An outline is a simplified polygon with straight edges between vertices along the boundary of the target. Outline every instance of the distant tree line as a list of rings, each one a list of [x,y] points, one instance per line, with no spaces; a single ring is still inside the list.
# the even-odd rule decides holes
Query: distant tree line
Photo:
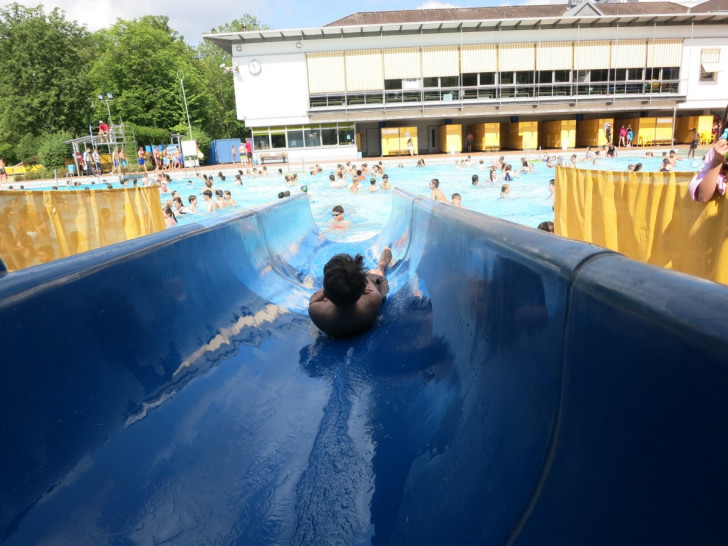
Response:
[[[114,123],[133,124],[138,145],[169,142],[170,133],[189,134],[180,82],[182,77],[194,136],[205,151],[212,138],[240,138],[250,135],[245,125],[237,120],[232,78],[220,70],[220,64],[231,65],[230,56],[206,41],[192,48],[170,27],[167,16],[146,16],[130,20],[118,19],[112,27],[91,33],[82,24],[67,20],[63,11],[56,8],[46,14],[42,6],[28,7],[16,3],[0,8],[0,150],[0,156],[9,165],[20,162],[41,163],[47,168],[62,167],[64,158],[71,155],[62,142],[89,133],[89,125],[96,128],[100,119],[108,121],[107,104],[97,95],[111,93],[114,98],[107,103]],[[269,28],[259,24],[255,17],[246,14],[226,25],[212,29],[210,33]]]

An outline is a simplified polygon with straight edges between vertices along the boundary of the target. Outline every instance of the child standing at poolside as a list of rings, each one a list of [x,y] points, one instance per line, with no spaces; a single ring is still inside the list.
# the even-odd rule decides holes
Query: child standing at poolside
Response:
[[[721,128],[722,132],[706,155],[704,165],[700,172],[695,175],[689,186],[689,193],[694,201],[708,202],[718,195],[725,195],[726,191],[726,181],[728,177],[728,107],[726,107]]]

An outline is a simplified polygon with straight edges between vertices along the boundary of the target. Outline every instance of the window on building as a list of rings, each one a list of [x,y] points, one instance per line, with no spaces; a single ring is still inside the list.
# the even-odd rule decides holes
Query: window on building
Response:
[[[553,71],[539,71],[538,74],[538,83],[544,84],[548,84],[553,83]]]
[[[610,81],[615,82],[619,82],[626,81],[627,77],[627,69],[621,68],[623,69],[611,69],[609,77]]]
[[[327,125],[322,125],[321,132],[321,144],[325,146],[337,145],[337,132],[335,124],[331,124]]]
[[[321,133],[319,127],[304,130],[304,138],[306,147],[317,147],[321,145]]]
[[[304,134],[303,130],[297,129],[288,129],[287,133],[288,137],[288,148],[299,148],[304,147]]]
[[[425,89],[426,88],[451,87],[455,87],[459,86],[459,80],[458,76],[454,76],[450,77],[428,77],[423,79]]]
[[[586,70],[573,70],[573,81],[577,83],[588,83],[590,80],[590,71]]]
[[[271,144],[271,148],[286,148],[286,134],[285,127],[270,127]]]
[[[495,85],[496,79],[496,74],[492,72],[485,73],[479,73],[479,86],[491,85]]]
[[[510,85],[514,84],[514,73],[512,72],[500,72],[499,75],[499,81],[500,85]]]
[[[605,69],[601,69],[597,70],[591,70],[590,79],[591,82],[607,82],[609,78],[609,70]]]
[[[270,149],[270,140],[268,134],[258,134],[253,136],[254,145],[255,149],[261,150]]]
[[[644,79],[644,68],[629,68],[626,80],[633,81],[640,81]]]
[[[448,76],[446,77],[440,77],[440,87],[456,87],[460,85],[458,76]]]
[[[339,126],[338,131],[339,139],[339,145],[351,145],[356,143],[354,128],[353,126],[348,127],[344,126]]]
[[[662,70],[662,80],[678,80],[680,71],[679,67],[664,67]]]
[[[570,79],[571,71],[569,70],[556,70],[552,73],[554,74],[553,79],[554,83],[569,83]]]
[[[389,79],[384,81],[384,86],[385,90],[401,90],[402,88],[402,80],[400,79]]]
[[[462,85],[466,87],[474,87],[478,85],[478,73],[466,73],[461,75]]]
[[[402,79],[402,89],[406,90],[421,89],[422,85],[422,80],[418,78],[413,78],[409,79]]]
[[[534,84],[534,71],[519,71],[515,73],[515,75],[517,84]]]
[[[719,69],[721,48],[702,48],[701,53],[700,82],[715,82],[716,80]]]

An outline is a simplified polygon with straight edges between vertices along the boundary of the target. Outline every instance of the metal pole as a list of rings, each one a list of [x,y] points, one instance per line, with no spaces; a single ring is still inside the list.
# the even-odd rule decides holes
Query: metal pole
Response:
[[[113,125],[113,123],[110,112],[109,100],[107,99],[105,99],[109,121],[109,125]]]
[[[191,123],[189,114],[188,107],[185,90],[183,82],[183,76],[180,77],[180,82],[183,95],[183,99],[187,118],[188,125],[189,135],[190,140],[193,140]]]

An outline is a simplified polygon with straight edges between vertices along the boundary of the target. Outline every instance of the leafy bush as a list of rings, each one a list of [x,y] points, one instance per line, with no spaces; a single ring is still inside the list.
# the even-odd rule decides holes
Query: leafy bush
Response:
[[[47,170],[51,171],[59,168],[65,170],[65,159],[72,157],[72,148],[70,144],[65,144],[65,141],[72,139],[72,134],[62,131],[56,133],[46,134],[41,137],[38,150],[39,160]]]
[[[34,164],[38,162],[40,137],[34,137],[31,133],[26,133],[18,142],[15,148],[16,157],[21,161],[28,164]]]
[[[19,175],[15,177],[16,182],[21,181],[28,181],[46,179],[54,179],[54,170],[49,168],[32,168],[27,170],[23,175]],[[61,177],[63,174],[61,172]]]
[[[133,125],[134,129],[135,138],[138,144],[143,146],[150,145],[156,145],[170,142],[170,130],[148,127],[132,124],[126,124],[129,125]]]
[[[208,157],[209,157],[211,144],[212,140],[210,136],[203,130],[199,127],[193,127],[193,138],[197,141],[199,150],[204,154],[204,158],[202,161],[203,164]]]

